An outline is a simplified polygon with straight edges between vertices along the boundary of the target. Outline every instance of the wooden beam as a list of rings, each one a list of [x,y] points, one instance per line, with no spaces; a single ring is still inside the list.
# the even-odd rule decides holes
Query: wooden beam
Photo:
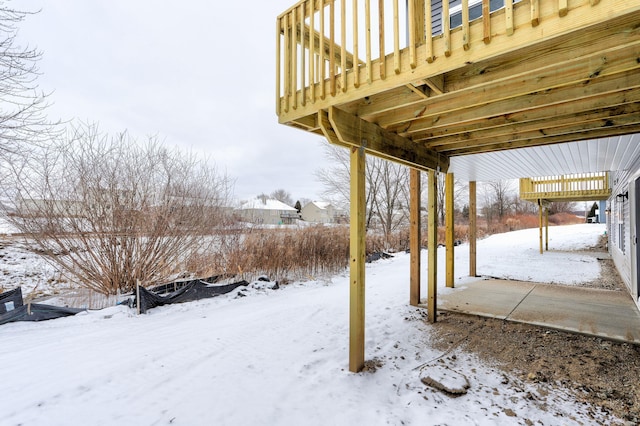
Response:
[[[614,88],[616,84],[629,84],[627,90],[617,94],[620,103],[627,103],[626,97],[636,97],[640,89],[640,68],[611,76],[604,77],[587,85],[575,85],[548,89],[544,94],[534,93],[524,95],[517,98],[504,99],[485,106],[476,105],[454,111],[448,111],[420,119],[409,124],[405,122],[404,128],[418,131],[423,130],[430,131],[434,128],[444,128],[447,124],[466,125],[471,125],[482,120],[493,120],[498,116],[503,116],[503,123],[510,124],[511,116],[522,113],[519,117],[525,120],[531,117],[539,120],[556,117],[557,111],[571,113],[570,109],[562,109],[562,105],[571,101],[577,109],[585,111],[602,109],[613,105],[601,105],[598,101],[599,97],[613,94],[617,92]],[[421,140],[425,134],[417,135],[416,139]],[[446,98],[442,96],[430,98],[434,100]],[[507,116],[503,111],[510,111]],[[383,123],[378,124],[385,128]]]
[[[352,147],[350,155],[350,274],[350,321],[349,368],[350,372],[359,372],[364,366],[365,307],[365,221],[366,213],[365,190],[365,153],[363,148]]]
[[[607,111],[600,110],[587,114],[567,118],[559,117],[555,120],[552,115],[546,122],[541,122],[536,127],[536,123],[528,123],[520,125],[516,123],[496,128],[477,131],[474,135],[473,142],[475,146],[498,145],[504,142],[516,142],[520,140],[530,141],[540,138],[547,138],[578,133],[600,129],[604,127],[616,127],[636,124],[640,123],[640,104],[631,104],[624,107],[614,107]],[[427,148],[445,152],[468,148],[469,144],[469,135],[460,134],[453,137],[444,137],[436,139],[433,143],[424,144]]]
[[[600,138],[617,136],[640,133],[640,123],[634,123],[634,124],[618,126],[602,126],[601,128],[572,133],[533,139],[523,139],[505,142],[489,145],[474,146],[453,151],[448,151],[445,153],[451,156],[475,154],[534,146],[542,146],[552,144],[577,141]]]
[[[330,142],[352,146],[363,146],[367,153],[414,168],[425,171],[430,170],[438,170],[444,172],[448,171],[449,163],[448,158],[400,136],[396,134],[386,131],[375,124],[368,122],[334,107],[330,107],[328,115],[322,111],[319,112],[319,123]],[[339,142],[333,141],[331,134],[335,134]]]
[[[445,136],[451,137],[460,136],[474,132],[474,138],[492,135],[496,136],[510,132],[515,135],[515,130],[536,128],[541,129],[551,126],[590,121],[603,117],[608,117],[640,111],[640,90],[631,92],[615,93],[609,93],[592,97],[590,102],[586,102],[586,99],[578,99],[550,106],[543,106],[496,117],[483,118],[476,120],[437,128],[419,132],[403,132],[403,136],[410,137],[415,141],[429,140],[428,146],[434,146],[438,144],[437,138]],[[602,108],[593,108],[597,105],[608,105]]]
[[[456,111],[456,106],[469,107],[477,103],[483,105],[495,95],[499,100],[537,90],[543,92],[549,88],[582,82],[586,85],[595,77],[610,74],[639,66],[634,63],[638,51],[640,39],[621,41],[606,31],[597,31],[590,37],[578,37],[564,41],[561,45],[551,44],[524,56],[513,54],[495,61],[475,63],[447,73],[447,98],[438,99],[437,102],[421,102],[423,99],[407,97],[401,88],[370,95],[366,103],[358,102],[341,108],[370,121],[375,121],[385,128],[395,130],[389,127],[394,124],[380,119],[378,115],[391,111],[401,117],[400,121],[425,117],[432,111],[436,117],[447,111]],[[416,111],[423,111],[427,114],[416,115]],[[422,83],[424,79],[415,81]]]
[[[429,90],[430,90],[426,85],[417,87],[412,84],[408,84],[405,86],[411,90],[411,91],[419,96],[423,99],[428,99],[429,97]]]
[[[392,113],[375,111],[377,105],[361,105],[356,113],[359,117],[377,122],[383,128],[393,130],[394,124],[411,121],[411,127],[417,129],[433,126],[433,120],[442,125],[438,120],[447,114],[458,115],[467,114],[470,119],[479,118],[477,112],[471,113],[473,109],[482,108],[489,111],[479,117],[488,117],[501,111],[520,111],[542,105],[547,105],[619,90],[623,87],[634,87],[640,66],[635,58],[640,48],[640,40],[602,52],[587,55],[575,60],[564,61],[561,66],[546,66],[541,69],[532,68],[513,78],[502,78],[484,81],[480,84],[473,84],[461,88],[455,80],[447,80],[447,96],[439,96],[405,105],[398,103]],[[582,88],[586,92],[581,96]]]
[[[428,297],[427,302],[428,318],[429,322],[434,323],[437,321],[437,233],[437,219],[438,215],[437,208],[437,176],[435,171],[429,169],[428,174],[428,233],[427,237],[428,241]]]
[[[452,288],[454,287],[454,233],[455,229],[454,222],[454,177],[453,173],[447,173],[445,180],[445,211],[446,233],[446,286]]]
[[[434,91],[436,94],[441,95],[445,93],[445,78],[444,74],[442,74],[425,80],[424,81],[430,89]]]
[[[420,171],[412,168],[410,171],[410,304],[416,307],[420,302],[421,262],[421,192]]]
[[[476,254],[477,232],[477,219],[476,196],[476,181],[470,181],[469,184],[469,269],[469,275],[473,277],[477,276],[476,265]]]

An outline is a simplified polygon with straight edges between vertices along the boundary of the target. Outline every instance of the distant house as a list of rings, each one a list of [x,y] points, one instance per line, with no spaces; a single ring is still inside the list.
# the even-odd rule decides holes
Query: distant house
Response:
[[[296,209],[274,199],[268,199],[263,197],[259,197],[243,203],[238,211],[240,217],[245,221],[260,224],[269,224],[273,225],[284,224],[291,224],[300,218]]]
[[[348,220],[348,214],[343,210],[334,206],[330,202],[314,201],[305,205],[301,210],[302,219],[308,222],[319,223],[346,223]]]
[[[83,211],[81,202],[69,200],[41,199],[19,198],[15,204],[14,214],[25,217],[77,217],[82,216]]]

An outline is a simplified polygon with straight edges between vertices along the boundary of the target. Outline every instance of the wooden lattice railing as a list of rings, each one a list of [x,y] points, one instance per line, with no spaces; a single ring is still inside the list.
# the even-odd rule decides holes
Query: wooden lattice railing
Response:
[[[559,176],[548,177],[526,178],[520,179],[520,198],[524,200],[573,201],[607,199],[611,193],[611,187],[609,181],[609,175],[606,171],[596,173],[587,173]]]

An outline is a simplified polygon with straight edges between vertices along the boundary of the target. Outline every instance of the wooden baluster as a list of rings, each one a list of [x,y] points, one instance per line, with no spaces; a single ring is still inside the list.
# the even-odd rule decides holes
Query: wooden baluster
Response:
[[[568,1],[566,0],[559,0],[559,16],[562,17],[566,16],[568,12]]]
[[[408,0],[408,12],[409,18],[408,22],[409,28],[408,27],[409,35],[409,64],[412,69],[417,66],[416,53],[416,20],[417,18],[415,14],[415,0]]]
[[[346,41],[346,0],[340,0],[341,4],[341,86],[342,92],[347,92],[347,69],[346,60],[347,56]]]
[[[372,77],[371,40],[371,19],[370,0],[365,0],[365,15],[366,37],[366,60],[367,80],[368,84],[372,82]]]
[[[538,25],[539,25],[539,0],[530,0],[531,14],[531,25],[534,27]]]
[[[359,0],[353,0],[352,4],[353,12],[353,59],[354,87],[357,88],[360,86],[359,59],[358,42],[358,9],[357,5]]]
[[[394,30],[393,34],[394,38],[394,70],[395,74],[400,74],[401,70],[400,60],[400,56],[399,25],[399,21],[398,0],[393,0],[393,26]]]
[[[330,1],[329,6],[330,33],[329,71],[330,83],[330,92],[331,96],[335,96],[336,92],[336,75],[335,52],[335,47],[336,43],[335,36],[335,1]]]
[[[324,0],[319,0],[320,26],[319,42],[320,44],[319,72],[320,78],[320,97],[323,101],[326,96],[325,76],[326,62],[325,56],[326,52],[325,47],[325,19]]]
[[[511,36],[514,32],[513,13],[513,0],[505,0],[505,8],[506,30],[506,34]]]
[[[444,42],[444,53],[448,58],[451,54],[451,42],[450,25],[450,21],[449,0],[442,0],[442,27]]]
[[[380,77],[383,81],[386,77],[385,39],[384,20],[384,0],[379,0],[379,50],[380,72]]]
[[[482,5],[483,27],[483,40],[485,44],[489,44],[491,40],[491,36],[490,13],[490,0],[482,0]]]
[[[284,32],[284,48],[285,52],[284,59],[284,93],[285,103],[284,108],[285,112],[288,112],[290,107],[291,85],[291,80],[290,76],[291,68],[291,29],[289,25],[289,14],[283,15]]]
[[[468,0],[462,0],[462,16],[463,48],[464,50],[468,50],[470,41],[469,39],[470,35],[469,30],[469,4]]]
[[[301,39],[300,43],[301,49],[301,67],[300,71],[301,89],[301,105],[304,106],[306,105],[306,62],[305,39],[305,10],[304,6],[305,4],[304,2],[300,4],[300,29]]]
[[[297,12],[297,7],[290,11],[291,21],[291,69],[291,85],[292,103],[292,107],[294,110],[297,109],[297,52],[298,48],[297,31],[297,22],[296,18]]]
[[[276,112],[279,116],[281,112],[281,49],[281,33],[282,19],[277,17],[276,24]]]
[[[432,63],[435,57],[433,50],[433,36],[432,17],[432,13],[431,0],[424,0],[425,32],[425,54],[427,63]]]
[[[309,49],[309,74],[310,92],[311,104],[315,103],[316,99],[316,92],[315,87],[317,76],[315,66],[316,53],[315,48],[315,15],[314,0],[312,0],[309,2],[311,6],[309,21],[310,32],[309,35],[310,44]],[[321,37],[319,41],[321,44]]]

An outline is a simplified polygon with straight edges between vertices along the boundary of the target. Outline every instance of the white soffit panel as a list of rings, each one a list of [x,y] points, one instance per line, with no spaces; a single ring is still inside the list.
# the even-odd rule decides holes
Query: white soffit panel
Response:
[[[469,181],[486,181],[529,177],[552,176],[592,172],[623,170],[630,169],[640,158],[640,134],[629,135],[583,141],[516,149],[504,151],[452,157],[449,171],[455,174],[456,178]]]

